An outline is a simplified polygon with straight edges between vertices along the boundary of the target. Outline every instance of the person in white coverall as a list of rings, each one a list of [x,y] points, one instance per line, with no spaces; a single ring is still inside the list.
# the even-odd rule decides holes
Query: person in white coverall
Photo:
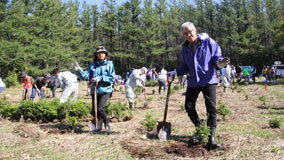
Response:
[[[227,65],[223,68],[222,67],[223,71],[221,76],[222,82],[224,85],[224,92],[226,92],[226,90],[229,86],[230,85],[231,73],[231,68],[229,64]]]
[[[60,72],[60,70],[58,69],[54,69],[53,71],[53,75],[58,78],[60,85],[63,91],[62,90],[62,94],[60,98],[60,103],[63,103],[67,101],[70,96],[72,96],[71,99],[73,102],[78,97],[79,81],[77,75],[69,71]]]
[[[1,76],[0,79],[0,94],[6,87],[6,86],[4,82],[3,83]]]
[[[146,80],[146,75],[145,75],[147,72],[147,68],[145,67],[140,68],[142,69],[134,69],[133,71],[127,80],[125,84],[126,98],[127,98],[129,103],[129,107],[132,109],[134,109],[134,96],[135,98],[134,89],[137,87],[144,88],[144,85],[143,85]]]

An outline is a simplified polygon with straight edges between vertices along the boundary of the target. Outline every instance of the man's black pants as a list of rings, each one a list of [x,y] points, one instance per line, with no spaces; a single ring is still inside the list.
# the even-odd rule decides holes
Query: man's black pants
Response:
[[[98,118],[99,120],[103,119],[104,124],[106,124],[108,122],[107,115],[105,111],[105,107],[108,100],[110,96],[110,93],[107,94],[97,95],[97,108]],[[92,96],[92,114],[93,116],[95,112],[94,111],[93,101],[95,100],[94,94],[90,95]]]
[[[200,92],[202,92],[204,96],[205,100],[206,110],[209,117],[208,118],[207,125],[211,128],[216,128],[217,124],[217,120],[216,103],[216,84],[212,84],[204,87],[199,87],[195,88],[191,87],[187,87],[185,104],[185,108],[187,112],[189,117],[194,124],[196,126],[200,126],[201,122],[197,113],[196,108],[196,101]]]

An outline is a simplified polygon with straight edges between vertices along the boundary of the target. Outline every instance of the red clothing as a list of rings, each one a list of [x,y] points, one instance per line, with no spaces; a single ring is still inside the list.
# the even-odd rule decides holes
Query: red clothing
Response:
[[[26,77],[21,78],[21,82],[23,85],[24,89],[26,89],[32,87],[32,81],[30,77],[28,76],[24,76]]]

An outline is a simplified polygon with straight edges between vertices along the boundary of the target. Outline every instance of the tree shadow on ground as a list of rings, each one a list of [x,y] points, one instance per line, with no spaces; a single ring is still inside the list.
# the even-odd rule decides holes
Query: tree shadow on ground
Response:
[[[266,109],[279,110],[284,110],[284,107],[278,107],[264,106],[257,106],[258,109]]]

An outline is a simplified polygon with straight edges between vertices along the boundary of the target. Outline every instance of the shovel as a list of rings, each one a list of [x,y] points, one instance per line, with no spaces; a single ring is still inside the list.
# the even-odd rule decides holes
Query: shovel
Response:
[[[94,88],[94,98],[93,102],[94,112],[94,119],[93,121],[95,122],[90,121],[89,125],[91,133],[92,132],[96,132],[101,130],[102,128],[102,121],[99,122],[97,116],[97,95],[96,90],[97,86],[97,82],[96,81],[94,86],[93,84]]]
[[[158,124],[157,129],[157,133],[160,140],[165,140],[169,139],[171,132],[171,123],[167,122],[166,121],[167,114],[168,110],[168,105],[170,93],[171,85],[175,78],[174,75],[168,85],[167,95],[166,100],[165,110],[164,113],[164,117],[163,121],[159,121]]]

